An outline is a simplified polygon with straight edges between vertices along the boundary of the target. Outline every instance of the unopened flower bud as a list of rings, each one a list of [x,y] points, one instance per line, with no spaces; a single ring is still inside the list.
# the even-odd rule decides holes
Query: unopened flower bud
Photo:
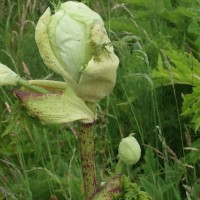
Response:
[[[119,61],[118,57],[114,54],[114,50],[104,27],[104,23],[99,14],[93,11],[81,2],[67,1],[69,2],[62,3],[58,9],[52,15],[49,7],[38,21],[36,28],[35,38],[41,55],[46,65],[55,72],[63,77],[67,83],[76,93],[80,97],[86,101],[95,103],[111,93],[115,85],[116,77],[116,72],[118,67]]]
[[[124,162],[125,164],[130,165],[135,165],[133,164],[137,163],[141,156],[141,150],[140,146],[138,142],[134,137],[130,135],[130,136],[127,137],[122,139],[121,143],[120,141],[118,152],[119,150],[119,156],[120,160]]]

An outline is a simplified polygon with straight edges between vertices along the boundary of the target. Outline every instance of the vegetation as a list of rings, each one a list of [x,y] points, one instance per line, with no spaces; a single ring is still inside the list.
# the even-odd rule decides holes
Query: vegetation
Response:
[[[114,174],[118,159],[118,146],[122,138],[134,133],[142,148],[142,157],[136,165],[123,168],[123,173],[129,177],[132,183],[128,180],[124,179],[124,194],[119,198],[134,199],[140,199],[138,191],[142,194],[146,193],[155,200],[193,200],[200,199],[200,103],[199,99],[200,77],[200,21],[200,0],[124,0],[110,1],[104,0],[84,0],[84,2],[103,17],[108,32],[120,61],[116,86],[112,94],[98,105],[98,119],[96,123],[95,136],[96,157],[98,173],[98,178],[103,182],[107,180],[110,175]],[[78,129],[76,123],[61,126],[41,124],[39,120],[29,115],[13,94],[13,87],[0,87],[0,138],[0,199],[29,200],[82,199],[83,184],[78,145],[77,146]],[[20,0],[16,1],[2,0],[0,4],[0,62],[8,66],[22,77],[28,80],[36,78],[54,80],[61,80],[61,78],[47,69],[39,54],[34,38],[35,26],[39,18],[48,6],[53,7],[52,2],[48,0]]]

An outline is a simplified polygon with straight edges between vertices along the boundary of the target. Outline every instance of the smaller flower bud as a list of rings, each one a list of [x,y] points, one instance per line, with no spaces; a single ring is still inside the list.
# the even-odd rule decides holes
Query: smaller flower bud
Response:
[[[127,137],[122,139],[121,143],[120,141],[118,152],[119,150],[119,156],[120,160],[124,162],[125,164],[130,165],[135,165],[133,164],[137,163],[141,156],[141,150],[140,146],[138,142],[134,137],[130,135],[130,136]]]
[[[14,72],[6,66],[0,63],[0,86],[9,85],[16,85],[18,80],[19,80],[20,77]]]

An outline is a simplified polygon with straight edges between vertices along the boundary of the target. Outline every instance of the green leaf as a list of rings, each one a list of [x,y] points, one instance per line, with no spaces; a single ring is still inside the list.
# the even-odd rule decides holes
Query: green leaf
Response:
[[[185,155],[184,161],[189,164],[194,164],[198,161],[200,160],[200,152],[199,154],[200,148],[200,139],[198,139],[194,141],[191,145],[191,151]]]
[[[157,70],[153,71],[152,75],[154,79],[156,86],[176,84],[184,84],[193,86],[193,92],[190,94],[183,95],[184,103],[183,101],[182,110],[182,116],[191,116],[192,118],[191,122],[194,126],[196,132],[200,127],[200,98],[199,100],[200,92],[200,64],[198,60],[194,58],[192,54],[175,51],[163,51],[159,58]]]
[[[194,58],[192,54],[176,51],[163,51],[159,57],[158,66],[157,70],[153,70],[152,76],[157,86],[165,85],[178,84],[185,84],[195,86],[200,86],[200,64],[198,60]]]
[[[199,100],[200,92],[200,86],[193,88],[193,92],[191,94],[183,95],[184,103],[183,101],[182,110],[182,114],[180,115],[187,116],[192,116],[192,118],[191,122],[194,126],[196,132],[200,127],[200,98]]]

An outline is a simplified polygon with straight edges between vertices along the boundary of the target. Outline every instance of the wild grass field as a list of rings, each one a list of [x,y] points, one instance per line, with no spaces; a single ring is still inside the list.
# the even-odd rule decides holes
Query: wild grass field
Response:
[[[118,158],[118,146],[122,138],[127,136],[131,133],[135,133],[134,137],[139,141],[142,149],[142,155],[137,165],[123,168],[123,173],[130,177],[131,181],[139,186],[141,190],[146,192],[155,200],[196,200],[200,199],[200,87],[200,0],[84,0],[83,2],[95,11],[100,14],[105,22],[105,26],[120,62],[117,74],[117,83],[111,95],[98,103],[98,117],[95,128],[95,147],[98,176],[101,181],[106,181],[114,172]],[[14,87],[6,86],[0,88],[0,200],[60,200],[69,199],[82,200],[83,184],[80,162],[79,149],[77,139],[79,134],[77,123],[69,123],[62,125],[44,125],[36,117],[31,117],[13,94]],[[58,3],[57,1],[43,0],[0,0],[0,62],[6,65],[26,80],[36,79],[63,80],[46,67],[40,55],[34,38],[36,23],[47,7],[53,8],[53,2]],[[129,195],[126,199],[136,199]]]

